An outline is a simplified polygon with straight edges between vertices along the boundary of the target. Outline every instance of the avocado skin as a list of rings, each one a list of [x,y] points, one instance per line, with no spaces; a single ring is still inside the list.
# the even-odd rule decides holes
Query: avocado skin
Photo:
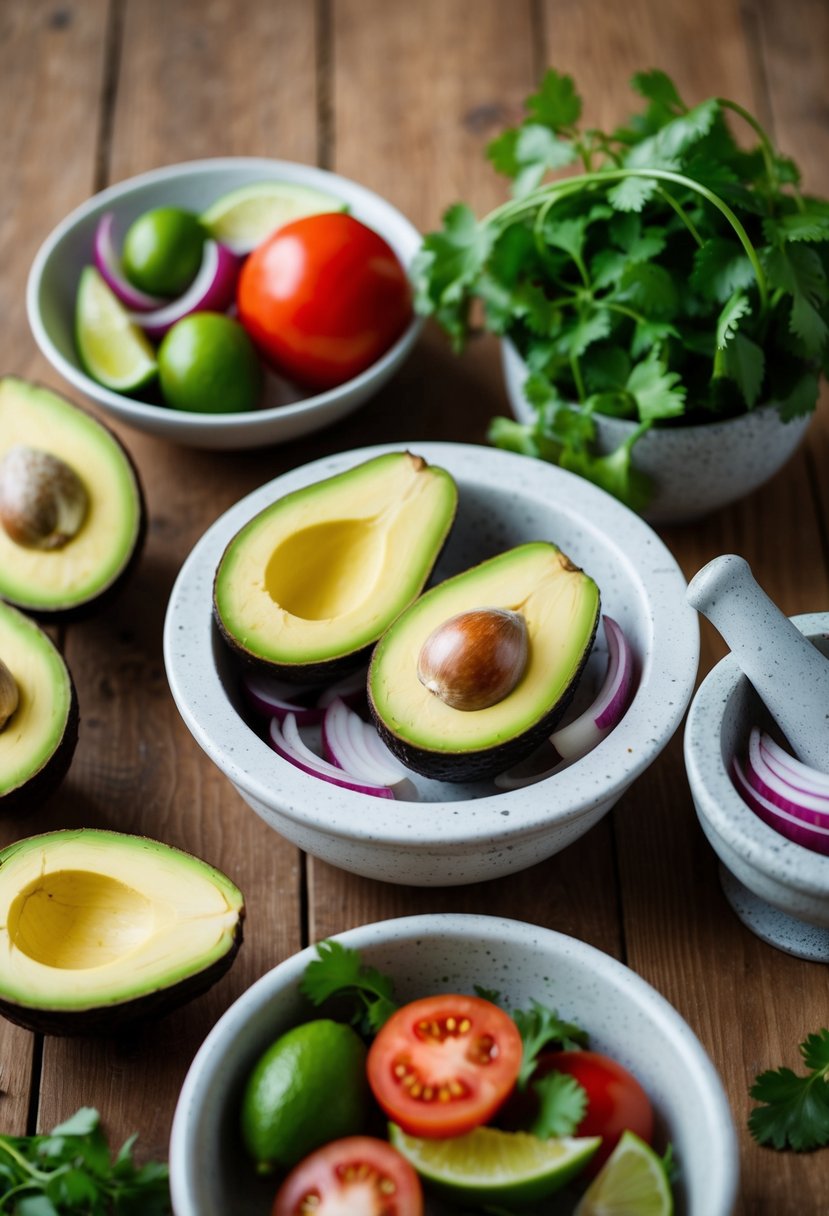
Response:
[[[25,1006],[0,999],[0,1014],[8,1020],[28,1030],[56,1037],[103,1036],[114,1034],[139,1022],[158,1018],[171,1012],[204,993],[227,973],[235,959],[243,940],[244,907],[242,908],[231,945],[225,954],[204,970],[185,978],[174,985],[116,1005],[95,1006],[85,1010],[67,1011]]]
[[[23,784],[0,796],[0,814],[34,811],[51,795],[63,779],[71,764],[78,740],[80,719],[79,706],[75,684],[70,674],[70,704],[64,731],[58,746],[41,768]]]
[[[491,779],[528,757],[553,731],[571,702],[591,652],[601,615],[597,608],[592,634],[584,649],[577,672],[560,700],[525,733],[494,747],[476,752],[451,753],[419,748],[404,740],[389,730],[377,712],[371,696],[371,681],[368,682],[368,700],[372,718],[380,736],[392,752],[409,768],[427,778],[453,783],[472,782]]]
[[[25,381],[31,387],[47,391],[54,396],[62,398],[73,409],[92,417],[99,426],[108,433],[120,449],[131,471],[136,488],[138,511],[138,526],[132,550],[125,564],[109,585],[105,587],[96,595],[80,603],[67,607],[47,607],[35,606],[4,596],[0,597],[33,618],[46,624],[62,624],[84,619],[104,608],[115,598],[137,565],[145,545],[148,527],[148,513],[145,494],[138,468],[131,454],[113,428],[90,410],[86,410],[52,387],[37,381]]]

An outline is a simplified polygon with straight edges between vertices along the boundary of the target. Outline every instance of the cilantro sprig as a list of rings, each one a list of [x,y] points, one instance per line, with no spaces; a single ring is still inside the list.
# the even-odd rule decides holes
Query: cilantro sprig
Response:
[[[132,1157],[136,1136],[129,1137],[112,1160],[97,1110],[85,1106],[49,1133],[32,1136],[0,1136],[0,1212],[20,1216],[63,1216],[70,1213],[80,1216],[168,1216],[172,1213],[166,1164],[153,1162],[138,1166]]]
[[[777,1149],[791,1148],[796,1151],[805,1151],[829,1145],[829,1029],[825,1028],[808,1036],[798,1047],[808,1073],[800,1076],[786,1066],[758,1074],[749,1094],[761,1104],[752,1110],[748,1122],[751,1133],[760,1144],[768,1144]]]
[[[470,334],[473,301],[481,301],[486,329],[511,338],[528,367],[526,394],[537,415],[529,424],[494,418],[489,438],[498,445],[535,455],[588,477],[635,508],[643,507],[651,489],[631,463],[634,444],[650,427],[734,416],[773,400],[785,420],[810,413],[816,405],[820,372],[829,370],[829,202],[801,194],[797,166],[779,153],[757,119],[735,101],[714,97],[689,107],[664,71],[637,72],[632,83],[645,105],[623,125],[610,133],[580,126],[582,103],[571,77],[550,69],[526,104],[526,119],[493,140],[487,151],[494,168],[512,180],[512,197],[480,221],[463,202],[448,208],[441,231],[427,234],[413,270],[417,311],[435,316],[460,350]],[[594,418],[605,413],[640,423],[630,440],[612,453],[596,452]],[[735,121],[757,142],[745,150],[731,131]]]
[[[333,940],[324,940],[316,945],[318,958],[308,963],[299,989],[316,1007],[335,997],[344,998],[352,1004],[351,1022],[367,1035],[375,1034],[398,1007],[394,997],[394,982],[377,969],[363,962],[358,951]]]

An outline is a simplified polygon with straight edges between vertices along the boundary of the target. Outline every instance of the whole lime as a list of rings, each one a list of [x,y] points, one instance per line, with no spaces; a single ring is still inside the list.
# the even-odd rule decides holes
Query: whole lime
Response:
[[[222,313],[196,312],[176,322],[162,339],[157,356],[161,388],[166,403],[177,409],[195,412],[216,413],[249,411],[257,406],[262,388],[262,368],[252,342],[240,322]]]
[[[366,1047],[350,1026],[322,1018],[299,1025],[281,1036],[265,1052],[252,1069],[242,1098],[241,1127],[243,1140],[260,1173],[290,1168],[310,1152],[329,1141],[361,1132],[369,1103],[365,1069]]]
[[[206,233],[195,214],[176,207],[162,207],[145,212],[134,221],[125,235],[122,251],[122,265],[125,275],[134,286],[146,292],[163,296],[175,296],[181,294],[194,278],[200,266]]]

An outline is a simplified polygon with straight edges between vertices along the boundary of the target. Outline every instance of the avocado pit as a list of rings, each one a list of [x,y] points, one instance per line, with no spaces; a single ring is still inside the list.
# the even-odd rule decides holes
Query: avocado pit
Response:
[[[17,709],[19,702],[19,692],[15,678],[6,664],[0,658],[0,731],[2,731]]]
[[[439,625],[424,642],[418,657],[417,675],[421,683],[449,707],[465,712],[486,709],[500,702],[515,689],[526,669],[529,648],[527,627],[522,613],[500,608],[480,608],[456,614]]]
[[[75,470],[66,461],[45,450],[20,444],[10,448],[0,461],[0,523],[12,541],[26,548],[50,550],[61,548],[80,531],[87,513],[88,496],[85,486]]]

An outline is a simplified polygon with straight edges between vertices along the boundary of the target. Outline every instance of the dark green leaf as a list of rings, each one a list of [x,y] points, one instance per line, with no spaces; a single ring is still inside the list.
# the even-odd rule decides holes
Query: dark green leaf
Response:
[[[631,345],[631,356],[635,359],[655,347],[660,349],[668,338],[680,339],[681,335],[673,325],[667,322],[642,319],[636,324]]]
[[[763,1105],[754,1108],[749,1117],[749,1129],[760,1144],[770,1144],[779,1149],[790,1147],[797,1151],[809,1150],[829,1144],[829,1030],[823,1029],[816,1034],[810,1035],[800,1046],[801,1055],[810,1073],[800,1077],[787,1067],[766,1071],[757,1076],[749,1095]]]
[[[528,1011],[515,1011],[512,1016],[521,1034],[523,1042],[523,1055],[517,1083],[519,1088],[524,1088],[532,1075],[539,1053],[553,1042],[563,1048],[585,1046],[587,1039],[586,1033],[578,1026],[560,1019],[557,1012],[534,1000],[531,1007]]]
[[[739,322],[751,312],[751,304],[743,291],[737,290],[732,295],[724,306],[717,321],[716,332],[716,344],[719,349],[724,349],[736,333]]]
[[[574,258],[581,257],[586,236],[587,222],[586,218],[557,220],[551,213],[544,228],[544,237],[547,243],[564,251]]]
[[[749,409],[753,408],[759,398],[765,371],[765,357],[762,349],[739,331],[726,348],[725,361],[726,375],[737,384]]]
[[[668,371],[665,365],[653,350],[649,355],[634,366],[627,381],[627,389],[636,399],[640,419],[644,422],[649,422],[664,418],[681,415],[684,411],[686,391],[677,373]]]
[[[631,359],[624,349],[615,345],[603,345],[592,350],[589,365],[584,368],[584,378],[586,386],[591,392],[596,393],[620,389],[625,385],[631,368]]]
[[[532,1082],[531,1087],[540,1102],[538,1113],[529,1130],[536,1137],[544,1139],[573,1136],[587,1109],[587,1093],[583,1086],[571,1075],[553,1071]]]
[[[318,1005],[335,995],[354,998],[356,1005],[353,1021],[366,1020],[368,1029],[376,1032],[397,1008],[394,998],[394,984],[390,978],[362,961],[359,952],[330,939],[317,944],[317,959],[308,963],[299,989],[313,1004]]]
[[[780,242],[793,241],[818,242],[829,241],[829,213],[816,210],[809,210],[802,212],[797,212],[764,222],[764,230],[768,241],[772,244]]]
[[[594,290],[600,290],[612,284],[617,284],[623,275],[628,264],[628,258],[623,252],[610,248],[601,249],[590,261],[590,272],[591,280]]]
[[[719,105],[716,99],[709,99],[668,122],[653,135],[637,144],[626,154],[625,163],[627,167],[650,168],[674,168],[695,144],[701,140],[710,130],[720,112]]]
[[[673,82],[665,72],[658,69],[653,69],[649,71],[638,72],[633,76],[631,82],[633,87],[645,98],[667,108],[686,109]]]
[[[725,238],[713,237],[695,252],[691,283],[693,287],[708,299],[724,302],[739,288],[749,288],[755,281],[754,270],[742,246],[738,241]]]
[[[829,336],[829,328],[820,310],[827,301],[827,278],[819,256],[815,250],[799,243],[769,250],[766,259],[766,268],[771,284],[793,296],[790,323],[792,332],[799,337],[810,355],[819,355]]]
[[[636,511],[641,511],[652,497],[653,489],[650,479],[633,465],[632,448],[648,425],[647,422],[613,452],[602,456],[596,456],[584,450],[566,449],[562,454],[559,461],[560,466],[581,476],[602,488]]]
[[[790,421],[798,417],[807,416],[814,412],[817,405],[820,385],[817,374],[811,371],[805,371],[796,381],[785,397],[777,398],[778,409],[781,417],[784,421]]]
[[[582,108],[582,100],[576,92],[573,77],[550,68],[544,75],[538,92],[530,96],[526,102],[527,111],[539,122],[555,130],[571,127],[580,119]]]
[[[582,318],[578,318],[574,323],[562,329],[559,340],[561,350],[571,356],[580,358],[590,345],[607,337],[611,329],[611,315],[609,311],[599,308]]]
[[[620,279],[618,299],[626,301],[638,312],[650,318],[659,319],[669,319],[676,314],[679,304],[679,295],[673,277],[662,265],[644,262],[629,265]]]

